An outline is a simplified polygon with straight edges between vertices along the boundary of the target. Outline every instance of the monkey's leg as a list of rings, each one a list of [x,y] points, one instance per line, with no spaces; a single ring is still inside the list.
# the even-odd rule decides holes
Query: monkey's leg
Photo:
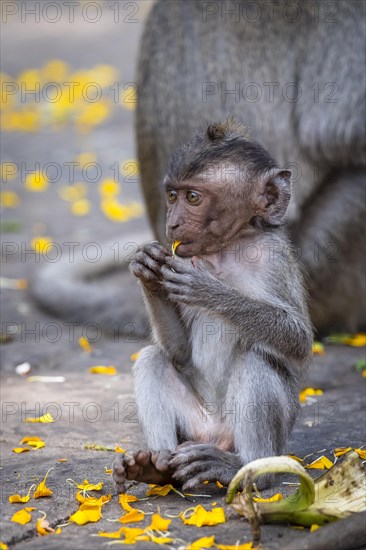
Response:
[[[286,442],[298,409],[298,388],[292,382],[291,375],[274,360],[267,356],[251,352],[245,359],[233,367],[233,374],[229,383],[226,402],[221,405],[221,421],[226,423],[234,434],[234,452],[224,451],[216,446],[204,444],[188,444],[180,445],[169,464],[176,470],[172,477],[183,482],[183,489],[190,489],[205,480],[217,480],[226,485],[241,466],[257,458],[281,454],[284,450]],[[271,480],[270,476],[260,479],[258,487],[265,488]]]
[[[322,333],[341,331],[353,332],[365,327],[365,298],[366,294],[365,283],[366,262],[365,237],[366,204],[365,195],[365,169],[348,169],[335,172],[306,206],[299,224],[292,231],[295,243],[298,247],[300,260],[304,267],[304,273],[310,296],[310,315],[316,329]]]
[[[169,465],[169,461],[178,443],[178,434],[192,434],[195,423],[193,415],[199,413],[198,403],[189,386],[157,346],[148,346],[142,350],[134,367],[135,395],[139,413],[139,417],[146,439],[148,450],[135,452],[130,456],[118,455],[113,465],[113,477],[119,491],[124,493],[126,479],[161,484],[172,482],[172,469]]]

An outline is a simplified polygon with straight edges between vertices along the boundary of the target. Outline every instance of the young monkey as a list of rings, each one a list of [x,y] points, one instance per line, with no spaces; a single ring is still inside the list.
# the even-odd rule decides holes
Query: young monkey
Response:
[[[180,241],[175,254],[157,242],[148,243],[137,252],[130,265],[131,272],[140,280],[151,324],[155,343],[142,350],[134,368],[135,394],[140,418],[149,451],[139,451],[130,456],[118,455],[113,466],[113,477],[119,491],[124,493],[126,479],[160,484],[177,483],[186,491],[206,480],[217,480],[226,485],[241,466],[254,459],[283,453],[298,410],[298,392],[311,355],[312,333],[299,270],[283,227],[283,220],[290,198],[290,171],[279,169],[264,147],[248,138],[242,126],[233,120],[214,124],[177,149],[171,158],[164,182],[167,200],[166,232],[168,244]]]

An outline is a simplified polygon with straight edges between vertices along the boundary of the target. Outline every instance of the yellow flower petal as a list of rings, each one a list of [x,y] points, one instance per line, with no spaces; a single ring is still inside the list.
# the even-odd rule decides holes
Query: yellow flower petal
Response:
[[[366,346],[366,333],[357,333],[351,337],[344,340],[344,343],[351,346],[356,347],[361,347]]]
[[[19,206],[20,200],[19,196],[16,192],[12,191],[4,191],[0,192],[0,206],[4,208],[15,208]]]
[[[362,460],[366,460],[366,449],[362,449],[358,448],[359,449],[354,449],[356,453],[357,452],[359,456]]]
[[[64,463],[68,461],[68,459],[66,458],[59,458],[61,459],[57,459],[56,462],[60,463]]]
[[[79,182],[72,185],[65,185],[61,186],[58,190],[59,196],[64,200],[68,202],[78,201],[78,200],[83,198],[86,194],[87,190],[87,185],[83,182]]]
[[[32,507],[26,507],[15,512],[11,519],[11,521],[24,525],[30,522],[32,518],[31,514],[28,512],[30,512],[36,509]]]
[[[253,498],[254,501],[259,502],[274,502],[282,500],[284,498],[282,494],[278,493],[270,497],[266,498],[254,497]]]
[[[139,500],[135,495],[121,494],[119,497],[119,502],[124,510],[128,512],[132,510],[134,509],[129,505],[129,502],[135,502]]]
[[[102,195],[113,196],[119,194],[120,190],[120,184],[117,182],[112,178],[107,178],[102,181],[99,185],[99,193]]]
[[[300,463],[304,462],[303,461],[301,458],[295,455],[289,454],[290,455],[286,455],[290,458],[291,458],[296,461]]]
[[[316,524],[312,524],[310,528],[310,532],[313,532],[317,530],[317,528],[318,530],[320,526]]]
[[[187,548],[187,550],[200,550],[204,548],[210,548],[215,545],[215,538],[213,534],[212,536],[208,537],[203,537],[191,543]]]
[[[217,548],[220,550],[251,550],[253,549],[252,542],[248,542],[248,543],[239,544],[235,545],[225,545],[217,544],[216,547]]]
[[[126,450],[122,448],[118,445],[116,445],[115,448],[115,452],[120,453],[125,453],[126,451]]]
[[[90,502],[86,502],[82,504],[77,512],[70,516],[69,521],[75,523],[79,525],[84,525],[84,524],[96,522],[100,520],[102,516],[102,509],[101,505],[96,505],[88,503]]]
[[[148,535],[150,536],[151,541],[158,545],[161,544],[169,544],[175,541],[174,540],[173,538],[163,536],[159,537],[155,536],[152,534]]]
[[[309,396],[322,395],[323,393],[324,392],[320,389],[309,388],[311,387],[307,388],[306,388],[300,392],[299,397],[301,403],[302,403],[306,402],[306,398]]]
[[[26,188],[30,191],[35,192],[40,192],[44,191],[48,188],[49,182],[47,178],[40,172],[38,171],[27,175],[25,183]]]
[[[57,82],[62,83],[66,81],[67,75],[68,67],[67,63],[62,60],[58,59],[53,59],[48,61],[41,70],[41,75],[44,83]]]
[[[90,352],[92,351],[92,347],[88,339],[83,336],[81,336],[78,341],[78,342],[80,346],[84,351],[89,353]]]
[[[151,496],[156,495],[161,496],[165,496],[174,489],[172,485],[168,484],[163,486],[155,485],[149,485],[150,489],[146,492],[146,496]]]
[[[49,237],[34,237],[31,242],[31,245],[34,250],[39,254],[47,254],[52,247],[53,247],[53,243],[51,238]]]
[[[47,487],[46,485],[46,481],[49,474],[52,468],[50,468],[43,479],[36,488],[36,489],[33,495],[33,498],[37,499],[38,498],[48,497],[52,495],[53,494],[52,490]]]
[[[122,523],[132,523],[139,522],[143,520],[145,515],[142,511],[134,509],[129,510],[127,513],[120,517],[119,522]]]
[[[135,362],[138,358],[140,354],[140,352],[137,352],[135,353],[130,356],[130,360],[133,362]]]
[[[9,549],[6,543],[4,543],[0,541],[0,550],[9,550]]]
[[[117,539],[121,538],[121,530],[117,530],[119,531],[111,532],[106,532],[102,531],[98,532],[98,536],[110,538]]]
[[[338,448],[334,449],[333,454],[334,452],[335,457],[339,457],[343,455],[352,450],[352,448],[350,447],[346,448]]]
[[[172,243],[172,244],[171,250],[174,257],[176,250],[176,249],[182,242],[182,241],[177,240]]]
[[[35,449],[37,449],[45,447],[45,445],[44,441],[42,441],[40,437],[34,436],[25,436],[20,442],[20,444],[27,444]]]
[[[99,497],[87,496],[85,496],[85,491],[79,490],[75,496],[76,496],[76,500],[81,503],[88,503],[92,505],[96,505],[101,506],[110,501],[112,497],[112,495],[111,494],[107,495],[103,495]]]
[[[29,417],[25,419],[25,422],[32,423],[52,423],[55,421],[51,413],[46,413],[40,417],[32,418]]]
[[[86,478],[82,484],[77,484],[77,487],[82,490],[85,491],[92,491],[90,490],[100,491],[103,487],[103,482],[98,482],[100,483],[94,484],[90,483]]]
[[[24,496],[22,496],[18,494],[11,495],[8,497],[8,501],[11,503],[27,503],[30,499],[30,493],[34,486],[33,484],[29,489],[28,492],[28,494]]]
[[[218,488],[222,488],[225,486],[222,484],[218,481],[215,482],[215,483]]]
[[[113,366],[93,366],[88,369],[90,373],[96,374],[115,375],[117,374],[117,371],[115,367]]]
[[[211,511],[207,511],[203,506],[199,505],[194,508],[192,514],[187,517],[189,513],[193,510],[189,509],[179,515],[185,525],[194,525],[198,527],[201,527],[205,525],[215,525],[223,523],[226,521],[224,512],[224,508],[215,508]]]
[[[30,449],[26,447],[17,447],[12,449],[13,452],[18,454],[21,453],[25,452],[30,451]]]
[[[123,527],[119,531],[125,535],[125,541],[123,541],[127,544],[133,544],[137,542],[138,541],[146,541],[150,540],[150,537],[146,534],[144,529],[139,528],[135,528]]]
[[[151,523],[146,529],[150,530],[161,531],[167,531],[172,520],[163,518],[157,513],[154,514],[153,514],[151,519]]]
[[[320,342],[315,341],[313,344],[312,349],[313,354],[323,355],[325,354],[325,350],[324,345]]]
[[[310,464],[305,466],[306,469],[322,469],[320,470],[326,469],[330,469],[333,465],[333,463],[325,456],[321,456],[321,457],[317,459]]]
[[[110,468],[105,467],[105,473],[108,475],[112,474],[112,469]]]
[[[74,201],[71,205],[71,211],[73,215],[78,216],[83,216],[87,215],[90,211],[92,206],[90,201],[87,199],[81,199]]]

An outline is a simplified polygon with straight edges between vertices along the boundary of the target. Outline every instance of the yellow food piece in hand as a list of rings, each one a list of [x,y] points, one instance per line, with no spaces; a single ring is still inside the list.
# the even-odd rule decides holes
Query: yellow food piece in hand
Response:
[[[173,256],[174,255],[175,255],[176,248],[183,242],[181,241],[174,241],[171,248]]]

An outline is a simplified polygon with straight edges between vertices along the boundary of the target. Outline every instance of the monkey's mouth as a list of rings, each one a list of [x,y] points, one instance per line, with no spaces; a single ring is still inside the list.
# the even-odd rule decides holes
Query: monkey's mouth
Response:
[[[182,241],[176,246],[175,253],[179,256],[184,257],[188,257],[192,255],[192,251],[191,250],[194,246],[194,241]]]

